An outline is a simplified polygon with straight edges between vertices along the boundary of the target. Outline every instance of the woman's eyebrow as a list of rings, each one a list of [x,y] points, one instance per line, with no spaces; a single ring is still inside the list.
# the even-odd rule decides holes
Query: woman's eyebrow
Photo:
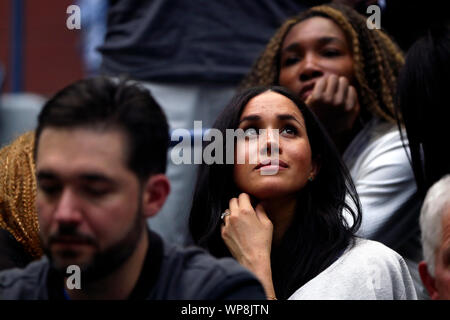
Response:
[[[303,125],[297,118],[290,114],[281,114],[277,115],[277,117],[279,120],[293,120],[297,122],[300,126],[304,127],[304,123]]]
[[[326,36],[328,37],[322,37],[318,39],[319,44],[324,45],[335,42],[341,45],[345,45],[346,43],[342,40],[336,37]]]
[[[297,42],[295,42],[282,49],[282,52],[291,52],[289,51],[293,52],[297,51],[297,50],[300,46],[301,45]]]
[[[339,44],[342,45],[346,45],[346,43],[341,39],[336,37],[330,36],[323,36],[325,37],[321,37],[315,41],[321,46],[329,44],[334,42]],[[301,46],[301,43],[297,42],[295,42],[282,49],[282,52],[294,52],[298,50]]]
[[[239,125],[240,124],[245,121],[257,121],[261,119],[261,117],[257,115],[250,115],[248,116],[247,116],[243,118],[239,121]]]
[[[299,121],[296,117],[290,114],[278,114],[277,117],[280,120],[284,120],[282,121],[288,120],[292,120],[298,123],[301,127],[305,127],[305,125]],[[243,122],[246,121],[257,121],[261,120],[261,117],[258,115],[250,115],[245,117],[240,120],[239,125]]]

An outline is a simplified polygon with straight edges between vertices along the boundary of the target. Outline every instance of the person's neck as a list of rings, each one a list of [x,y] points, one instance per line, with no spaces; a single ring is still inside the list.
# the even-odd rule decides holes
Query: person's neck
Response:
[[[278,246],[292,222],[294,217],[296,205],[296,200],[295,195],[291,197],[287,197],[267,200],[261,202],[267,214],[273,225],[273,235],[272,242],[274,246]]]
[[[342,155],[353,140],[356,136],[361,130],[363,125],[359,122],[361,121],[356,121],[353,127],[349,130],[337,133],[334,133],[330,134],[330,135],[338,150],[341,155]]]
[[[85,288],[81,288],[81,290],[66,290],[71,300],[123,300],[128,298],[135,287],[140,276],[147,252],[149,240],[147,230],[142,230],[141,238],[133,254],[116,270],[107,276],[93,283],[85,284]]]

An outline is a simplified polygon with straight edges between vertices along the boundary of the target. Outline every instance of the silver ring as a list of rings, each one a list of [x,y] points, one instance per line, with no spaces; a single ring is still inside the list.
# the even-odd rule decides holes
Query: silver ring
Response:
[[[226,210],[226,211],[222,213],[220,218],[223,220],[226,216],[230,215],[232,213],[228,210]]]

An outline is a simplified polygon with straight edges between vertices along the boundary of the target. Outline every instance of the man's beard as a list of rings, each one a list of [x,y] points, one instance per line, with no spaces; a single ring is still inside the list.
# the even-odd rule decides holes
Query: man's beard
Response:
[[[100,280],[115,271],[125,263],[135,251],[144,229],[143,214],[140,206],[135,216],[135,220],[131,228],[123,238],[118,242],[102,251],[97,251],[90,260],[86,261],[79,265],[81,272],[81,285]],[[62,261],[52,256],[50,249],[51,239],[48,244],[43,250],[48,257],[52,268],[63,277],[71,276],[67,273],[67,269],[70,264]],[[98,249],[98,245],[95,239],[90,238],[77,234],[77,230],[68,230],[68,228],[60,228],[55,236],[54,234],[50,239],[59,237],[70,236],[76,237],[85,240]],[[64,254],[68,259],[76,257],[76,252],[67,251]]]

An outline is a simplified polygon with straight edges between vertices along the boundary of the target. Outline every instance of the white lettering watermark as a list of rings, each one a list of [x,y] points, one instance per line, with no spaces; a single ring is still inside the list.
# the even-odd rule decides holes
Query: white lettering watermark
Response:
[[[75,5],[70,5],[69,7],[68,5],[66,12],[69,16],[66,21],[66,25],[69,30],[77,29],[81,29],[81,10],[79,6]]]
[[[81,289],[81,270],[79,266],[75,265],[71,265],[67,267],[66,273],[71,275],[67,278],[66,283],[67,290],[68,289],[72,290],[75,289]]]
[[[204,163],[209,165],[214,164],[262,164],[260,171],[261,175],[274,175],[278,173],[279,165],[279,129],[259,129],[258,131],[251,129],[244,131],[242,128],[225,130],[225,138],[220,130],[213,128],[208,130],[204,133],[201,121],[194,121],[194,128],[193,132],[189,130],[180,128],[173,131],[171,137],[171,142],[178,142],[172,149],[170,155],[171,160],[175,165],[186,164],[200,164]],[[204,142],[210,142],[203,147]],[[192,148],[194,154],[192,159]]]
[[[367,26],[370,30],[377,29],[381,29],[381,10],[379,6],[377,5],[369,5],[367,9],[366,13],[371,14],[373,14],[371,16],[367,18],[366,24]]]

